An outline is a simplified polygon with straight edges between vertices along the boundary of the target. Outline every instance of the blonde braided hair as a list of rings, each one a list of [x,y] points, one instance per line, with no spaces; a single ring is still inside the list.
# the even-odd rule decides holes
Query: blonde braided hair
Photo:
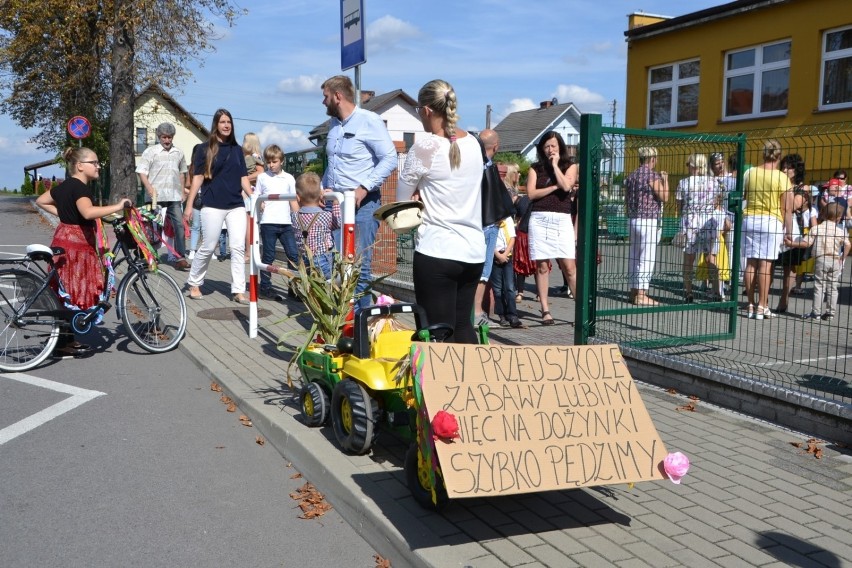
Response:
[[[449,158],[451,169],[459,169],[461,160],[461,154],[456,139],[456,125],[459,120],[457,112],[457,98],[452,86],[444,80],[436,79],[425,84],[420,90],[418,96],[418,102],[423,106],[429,107],[433,111],[444,117],[446,123],[444,127],[446,137],[450,140],[450,147]]]

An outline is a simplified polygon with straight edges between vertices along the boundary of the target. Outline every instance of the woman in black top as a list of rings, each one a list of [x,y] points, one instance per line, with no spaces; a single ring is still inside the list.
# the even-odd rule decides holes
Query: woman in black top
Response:
[[[236,141],[231,114],[226,109],[218,109],[214,115],[209,139],[202,149],[193,155],[193,178],[187,201],[192,204],[197,193],[201,191],[203,207],[199,212],[188,206],[183,214],[186,220],[191,221],[194,214],[201,215],[202,243],[194,256],[187,281],[190,299],[202,299],[200,287],[204,282],[207,270],[224,223],[230,236],[245,235],[247,219],[243,197],[251,195],[252,191],[247,177],[246,164],[241,146]],[[241,238],[231,238],[231,285],[232,301],[243,304],[250,303],[245,295],[246,285],[244,256],[245,252],[245,240]]]

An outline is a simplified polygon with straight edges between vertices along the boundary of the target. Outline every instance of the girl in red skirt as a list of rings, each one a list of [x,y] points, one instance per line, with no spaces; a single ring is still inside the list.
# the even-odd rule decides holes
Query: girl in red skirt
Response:
[[[96,229],[94,220],[119,211],[131,205],[130,200],[124,199],[115,205],[95,206],[91,189],[87,184],[99,178],[100,164],[94,151],[85,147],[67,148],[63,154],[71,177],[38,197],[36,204],[42,209],[60,218],[50,246],[62,247],[66,253],[54,259],[59,276],[72,304],[84,310],[97,304],[104,285],[100,261],[96,246]],[[63,327],[57,349],[61,354],[79,355],[91,350],[88,346],[74,340],[71,328]]]

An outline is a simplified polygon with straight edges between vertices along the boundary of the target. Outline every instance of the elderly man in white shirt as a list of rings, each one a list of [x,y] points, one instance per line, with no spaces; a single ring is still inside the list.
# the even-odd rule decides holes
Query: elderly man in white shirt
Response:
[[[173,124],[164,121],[156,128],[158,143],[146,149],[141,156],[136,171],[146,192],[146,202],[151,202],[155,197],[158,204],[166,208],[168,218],[174,229],[174,253],[170,250],[168,261],[173,263],[176,269],[186,271],[190,268],[185,256],[186,252],[182,205],[184,197],[184,181],[188,170],[183,152],[172,144],[176,130]]]

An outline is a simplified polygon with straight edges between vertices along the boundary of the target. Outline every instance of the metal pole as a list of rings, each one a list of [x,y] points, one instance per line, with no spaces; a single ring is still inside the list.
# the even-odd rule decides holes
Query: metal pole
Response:
[[[361,66],[357,64],[354,68],[354,75],[355,97],[355,106],[359,108],[361,107]]]

